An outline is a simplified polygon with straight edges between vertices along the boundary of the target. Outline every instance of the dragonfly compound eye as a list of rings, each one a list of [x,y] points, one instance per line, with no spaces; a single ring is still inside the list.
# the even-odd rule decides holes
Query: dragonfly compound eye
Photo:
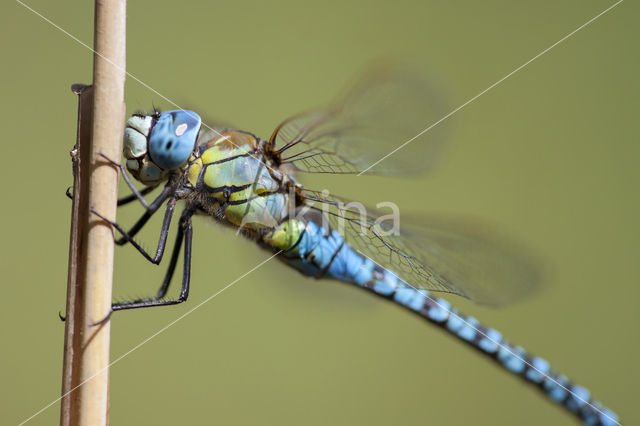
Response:
[[[152,122],[152,116],[134,115],[127,121],[124,136],[124,142],[123,151],[125,158],[130,159],[143,157],[147,152],[147,137],[148,137]]]
[[[179,168],[188,158],[194,149],[196,141],[201,125],[201,119],[196,113],[185,110],[175,110],[164,112],[160,114],[155,125],[153,127],[149,136],[149,153],[154,163],[161,168],[167,170],[171,170]]]

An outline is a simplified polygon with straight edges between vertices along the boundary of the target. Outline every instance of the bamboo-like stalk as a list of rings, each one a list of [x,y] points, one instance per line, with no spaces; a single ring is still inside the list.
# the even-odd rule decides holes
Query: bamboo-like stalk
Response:
[[[117,205],[118,170],[103,160],[100,154],[116,160],[121,158],[124,115],[125,45],[126,0],[96,0],[95,9],[94,64],[93,89],[80,91],[78,141],[74,155],[74,190],[67,299],[67,309],[61,414],[61,426],[108,425],[109,332],[111,327],[108,321],[96,326],[92,324],[106,317],[110,310],[114,244],[111,226],[88,212],[92,209],[114,219]]]

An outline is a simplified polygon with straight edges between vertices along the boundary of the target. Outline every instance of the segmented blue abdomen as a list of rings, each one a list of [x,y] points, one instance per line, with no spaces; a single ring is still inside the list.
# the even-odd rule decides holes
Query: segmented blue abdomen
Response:
[[[319,278],[332,278],[357,285],[367,289],[408,309],[443,328],[457,337],[467,342],[485,354],[493,358],[505,368],[540,388],[550,399],[563,405],[589,425],[618,425],[618,418],[616,414],[592,398],[588,390],[571,382],[567,377],[553,371],[546,360],[528,354],[522,347],[514,345],[505,340],[499,331],[481,325],[477,319],[459,313],[444,299],[431,296],[428,290],[415,288],[401,280],[392,272],[382,268],[369,259],[356,252],[337,231],[324,229],[313,222],[308,222],[296,245],[282,254],[291,265],[306,275]]]

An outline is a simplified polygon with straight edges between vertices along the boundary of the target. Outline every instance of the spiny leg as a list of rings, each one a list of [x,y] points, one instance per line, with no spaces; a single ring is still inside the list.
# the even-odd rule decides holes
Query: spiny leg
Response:
[[[120,198],[117,202],[117,207],[128,204],[133,201],[138,200],[138,198],[135,194],[131,194],[131,195]],[[145,195],[149,193],[154,190],[158,186],[150,186],[152,187],[147,187],[140,191],[140,195]],[[73,195],[71,191],[71,187],[68,187],[65,192],[65,194],[69,199],[73,199]]]
[[[112,305],[112,311],[160,306],[165,306],[178,304],[187,300],[189,292],[190,278],[190,272],[192,248],[192,224],[191,219],[193,212],[185,209],[180,219],[180,223],[169,265],[163,281],[159,290],[156,296],[151,298],[146,298],[116,303]],[[161,300],[166,294],[175,270],[183,240],[185,241],[184,254],[183,275],[180,295],[177,299]]]
[[[167,204],[160,233],[159,239],[155,254],[152,256],[133,239],[133,236],[128,233],[115,222],[108,219],[91,208],[91,212],[113,226],[116,230],[122,234],[124,239],[131,244],[149,261],[155,264],[159,264],[163,256],[170,225],[174,209],[177,199],[172,197]]]
[[[151,217],[171,195],[172,189],[171,185],[167,184],[159,195],[155,198],[151,204],[147,203],[143,196],[154,190],[155,186],[145,188],[139,192],[132,182],[125,167],[118,163],[110,159],[102,153],[98,154],[111,164],[119,168],[123,177],[134,194],[122,198],[118,200],[117,205],[120,206],[125,205],[135,200],[139,200],[146,210],[144,214],[140,217],[128,232],[122,232],[120,226],[115,226],[124,236],[114,241],[118,245],[123,245],[130,241],[138,233]],[[66,192],[68,197],[72,198],[69,187]],[[95,213],[100,217],[108,221],[101,214]],[[127,239],[125,235],[130,236]],[[137,247],[139,251],[141,249]]]
[[[130,238],[128,239],[124,236],[116,240],[115,243],[120,246],[125,244],[138,233],[151,217],[161,206],[167,198],[169,198],[172,192],[172,188],[168,183],[158,196],[149,206],[145,212],[136,222],[130,230],[126,233]],[[137,199],[133,193],[131,196]]]
[[[120,198],[117,202],[117,207],[122,206],[130,203],[134,201],[138,200],[138,196],[135,194],[131,194],[131,195]],[[152,186],[144,188],[140,192],[139,190],[140,195],[145,195],[149,193],[154,190],[158,186]],[[152,206],[153,204],[149,205]]]
[[[97,154],[105,159],[109,163],[119,169],[125,181],[133,193],[132,195],[135,196],[146,209],[149,209],[149,206],[142,193],[136,188],[127,171],[125,167],[121,164],[111,159],[105,155],[101,153]]]

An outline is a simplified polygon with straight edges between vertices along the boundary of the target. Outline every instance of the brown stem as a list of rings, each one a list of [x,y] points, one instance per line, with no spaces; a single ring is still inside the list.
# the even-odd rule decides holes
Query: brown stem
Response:
[[[125,47],[125,0],[95,0],[95,42],[93,88],[73,87],[79,93],[78,140],[74,153],[74,188],[69,263],[61,417],[61,425],[108,425],[109,334],[111,325],[107,321],[98,326],[91,325],[106,317],[110,311],[114,244],[111,226],[88,212],[92,208],[111,219],[116,217],[118,170],[101,158],[99,154],[115,159],[121,157],[124,115]]]

